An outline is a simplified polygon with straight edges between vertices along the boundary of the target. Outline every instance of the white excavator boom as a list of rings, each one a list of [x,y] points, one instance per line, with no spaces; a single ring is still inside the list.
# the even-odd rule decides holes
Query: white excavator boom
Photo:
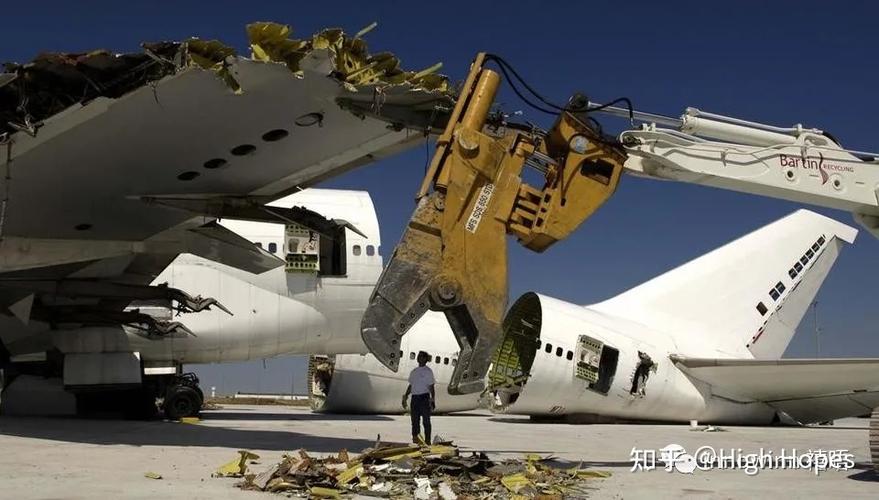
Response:
[[[599,111],[628,117],[643,123],[640,127],[621,132],[620,139],[628,156],[623,168],[629,173],[640,176],[699,184],[849,211],[853,213],[857,221],[875,236],[879,238],[879,161],[874,154],[845,149],[831,136],[823,131],[798,125],[788,128],[776,127],[688,108],[680,119],[647,113],[634,112],[621,108],[606,107]]]

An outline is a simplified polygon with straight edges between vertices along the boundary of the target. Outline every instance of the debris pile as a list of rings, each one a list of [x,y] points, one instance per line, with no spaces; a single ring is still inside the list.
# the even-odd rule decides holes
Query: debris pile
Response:
[[[358,455],[349,454],[346,450],[324,458],[315,458],[302,449],[285,456],[282,461],[259,473],[249,472],[246,461],[259,457],[243,450],[239,458],[222,467],[215,476],[241,477],[245,480],[235,485],[243,489],[281,493],[293,497],[326,498],[372,497],[430,499],[539,498],[546,500],[584,497],[588,490],[587,479],[608,477],[610,473],[584,469],[578,466],[570,468],[555,468],[546,463],[551,458],[529,455],[523,460],[508,460],[494,462],[481,452],[460,453],[456,446],[448,443],[429,446],[409,445],[375,446]]]

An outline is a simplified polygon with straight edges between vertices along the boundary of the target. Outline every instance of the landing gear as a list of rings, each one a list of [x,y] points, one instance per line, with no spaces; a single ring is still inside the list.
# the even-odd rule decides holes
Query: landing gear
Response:
[[[185,417],[197,417],[204,403],[204,394],[198,386],[199,381],[195,374],[187,373],[174,378],[172,383],[168,384],[164,396],[163,407],[166,418],[173,420],[178,420]]]
[[[164,401],[164,409],[165,415],[168,419],[175,420],[185,417],[197,416],[200,410],[202,401],[196,390],[188,386],[175,386],[169,389]]]

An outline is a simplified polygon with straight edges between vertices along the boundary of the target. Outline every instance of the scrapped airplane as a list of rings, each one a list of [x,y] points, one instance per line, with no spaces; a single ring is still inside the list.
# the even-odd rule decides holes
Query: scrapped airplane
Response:
[[[329,354],[367,352],[359,333],[359,321],[382,268],[378,220],[370,197],[367,192],[317,189],[310,188],[269,204],[270,208],[302,207],[351,224],[358,232],[348,228],[335,238],[329,239],[298,225],[224,220],[221,225],[269,254],[285,259],[286,264],[258,275],[191,254],[180,254],[153,281],[151,286],[192,292],[212,297],[213,306],[197,314],[182,312],[164,300],[142,300],[129,303],[121,312],[143,314],[175,327],[161,336],[138,324],[44,329],[5,345],[14,353],[6,374],[20,375],[7,380],[0,407],[7,413],[70,414],[77,410],[108,409],[106,398],[133,415],[147,415],[164,384],[177,384],[165,401],[166,415],[175,418],[198,412],[203,397],[194,378],[181,375],[181,365],[251,360],[284,355],[320,352]]]
[[[504,321],[504,338],[494,356],[481,403],[496,412],[581,422],[654,421],[767,425],[772,423],[805,424],[868,413],[879,404],[879,359],[780,359],[845,243],[853,243],[857,230],[810,211],[800,210],[613,298],[594,305],[580,306],[535,293],[523,294],[508,311]],[[442,359],[432,364],[441,388],[450,381],[451,371],[444,366],[446,356],[455,365],[457,346],[442,330],[449,328],[441,316],[432,313],[414,325],[412,338],[404,344],[403,369],[394,374],[369,355],[337,356],[333,367],[321,359],[324,373],[312,372],[312,402],[318,411],[397,412],[409,367],[406,360],[420,350],[437,353]],[[463,409],[470,409],[472,395],[450,397],[461,398]]]
[[[190,403],[200,394],[191,379],[179,376],[179,363],[242,360],[314,348],[333,352],[353,345],[327,321],[326,304],[338,299],[343,323],[354,317],[360,298],[345,298],[340,280],[359,283],[368,258],[377,259],[377,226],[374,235],[334,215],[276,201],[320,181],[416,144],[421,134],[349,111],[352,102],[417,113],[450,102],[447,81],[432,68],[419,72],[403,71],[391,53],[369,54],[360,32],[353,38],[334,28],[304,39],[291,39],[288,26],[258,22],[247,27],[252,57],[243,57],[221,42],[198,40],[144,44],[142,53],[43,54],[25,65],[6,64],[0,78],[0,333],[0,362],[7,385],[18,372],[59,377],[59,385],[88,399],[119,399],[119,389],[143,387],[130,393],[147,408],[152,397],[185,394]],[[274,225],[262,248],[236,232],[244,227],[237,223],[217,223],[222,218]],[[283,332],[284,323],[241,338],[244,321],[252,326],[287,313],[296,326]],[[304,234],[321,236],[319,246],[303,242],[313,255],[286,251],[288,243]],[[212,322],[216,335],[187,339]],[[281,301],[292,298],[304,306],[285,309]],[[213,264],[227,271],[222,278],[207,269]],[[176,271],[188,265],[193,282]],[[374,214],[367,210],[363,222],[374,224]],[[190,313],[182,322],[176,313]],[[146,303],[161,307],[130,307]]]
[[[800,210],[609,300],[585,307],[534,293],[525,294],[516,301],[505,318],[503,342],[496,353],[488,382],[492,408],[499,412],[546,417],[566,416],[580,421],[616,421],[623,420],[721,423],[766,425],[775,422],[807,424],[869,413],[879,404],[879,359],[780,359],[845,243],[852,243],[858,230],[812,212]]]
[[[431,356],[428,365],[434,373],[436,381],[436,413],[446,413],[470,410],[479,407],[480,394],[448,395],[447,387],[458,360],[458,346],[443,315],[436,312],[427,312],[413,327],[409,334],[401,339],[400,369],[396,372],[391,371],[370,354],[312,355],[309,360],[309,397],[312,410],[325,413],[396,414],[403,413],[401,398],[407,388],[409,372],[417,366],[416,357],[419,351],[425,351]]]

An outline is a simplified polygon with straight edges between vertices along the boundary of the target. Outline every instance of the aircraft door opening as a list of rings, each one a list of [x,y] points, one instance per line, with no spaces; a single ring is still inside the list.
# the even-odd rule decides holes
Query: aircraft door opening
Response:
[[[347,252],[346,237],[344,228],[339,231],[335,238],[323,238],[316,232],[296,223],[288,223],[285,227],[285,242],[284,249],[287,273],[309,273],[324,276],[344,276],[347,272]]]
[[[610,389],[617,367],[619,355],[619,351],[594,338],[581,334],[578,338],[575,356],[574,376],[588,382],[588,388],[596,392],[606,395]]]

